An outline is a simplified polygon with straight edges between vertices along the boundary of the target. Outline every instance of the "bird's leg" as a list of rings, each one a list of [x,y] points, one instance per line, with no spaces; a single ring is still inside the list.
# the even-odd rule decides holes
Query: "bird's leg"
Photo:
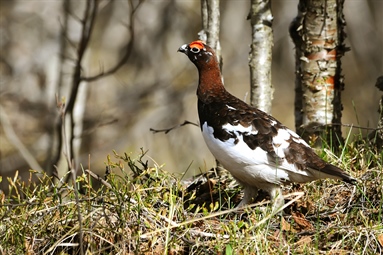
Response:
[[[248,204],[254,199],[257,197],[258,193],[258,189],[254,187],[248,186],[244,186],[244,196],[242,200],[236,207],[236,208],[240,208]]]

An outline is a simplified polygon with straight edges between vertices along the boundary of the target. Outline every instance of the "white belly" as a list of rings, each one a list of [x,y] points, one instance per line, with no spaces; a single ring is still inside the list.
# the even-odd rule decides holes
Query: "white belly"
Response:
[[[268,183],[273,183],[277,184],[281,182],[281,179],[289,180],[288,172],[283,169],[276,167],[269,163],[268,155],[267,152],[258,147],[253,151],[243,140],[241,135],[237,135],[239,140],[235,145],[235,139],[232,138],[226,141],[222,141],[215,138],[213,134],[214,130],[205,122],[202,127],[202,131],[204,139],[209,149],[216,159],[237,179],[242,183],[257,186],[257,184]]]

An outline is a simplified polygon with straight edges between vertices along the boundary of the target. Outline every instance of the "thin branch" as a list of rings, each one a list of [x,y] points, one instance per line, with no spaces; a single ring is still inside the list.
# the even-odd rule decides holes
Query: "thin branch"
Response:
[[[93,0],[87,0],[87,2],[84,15],[82,33],[81,38],[78,49],[77,61],[76,64],[73,77],[73,83],[71,93],[67,107],[66,112],[72,113],[77,96],[78,91],[78,87],[81,81],[81,69],[82,71],[81,63],[88,45],[90,39],[91,33],[93,29],[98,8],[97,7],[97,1]]]
[[[106,181],[101,177],[90,170],[88,169],[86,169],[85,172],[87,173],[95,179],[99,181],[104,185],[110,189],[113,187]]]
[[[65,117],[65,102],[63,101],[59,101],[58,100],[57,105],[61,118],[61,124],[62,122],[61,131],[60,135],[61,133],[62,140],[64,140],[65,141],[63,145],[64,145],[63,152],[62,152],[66,159],[68,165],[70,169],[73,167],[73,163],[70,159],[74,156],[71,153],[67,140],[66,124]],[[68,179],[69,177],[71,175],[68,175]]]
[[[53,176],[59,179],[58,170],[56,166],[58,165],[58,161],[60,160],[62,144],[61,127],[62,125],[61,120],[61,116],[56,116],[56,120],[53,125],[52,132],[48,135],[50,135],[48,150],[47,155],[47,163],[46,170],[48,174]],[[56,87],[58,92],[63,86],[64,74],[63,72],[64,62],[68,57],[66,53],[67,45],[68,43],[72,45],[73,43],[67,36],[69,20],[71,5],[71,1],[63,1],[63,23],[60,22],[61,26],[60,37],[60,49],[59,58],[60,58],[58,71],[59,75],[58,79],[58,83]],[[56,93],[56,106],[58,101],[58,96]]]
[[[55,128],[54,129],[54,134],[57,138],[57,143],[56,150],[50,165],[48,167],[50,173],[59,180],[61,180],[60,179],[57,166],[61,156],[61,152],[63,143],[62,130],[62,114],[64,110],[62,106],[62,104],[59,100],[57,93],[56,95],[56,106],[59,111],[59,115],[57,119]]]
[[[76,175],[76,170],[74,167],[74,163],[72,160],[71,165],[71,175],[73,179],[73,185],[76,203],[77,215],[77,217],[79,225],[79,231],[78,229],[79,238],[80,254],[83,255],[84,255],[83,234],[83,223],[81,211],[80,206],[79,196],[78,194],[79,192],[77,188]]]
[[[381,128],[373,128],[358,126],[353,124],[349,124],[335,123],[330,123],[332,124],[324,125],[325,126],[340,126],[354,128],[362,129],[367,130],[374,130],[372,131],[381,130],[383,129],[383,127]]]
[[[185,120],[183,123],[170,128],[164,129],[156,129],[150,128],[150,132],[151,131],[154,133],[159,133],[164,132],[166,134],[173,130],[189,124],[199,127],[199,125],[193,122],[192,122]]]
[[[81,22],[83,25],[81,35],[81,40],[80,40],[77,52],[77,60],[74,69],[72,81],[72,86],[69,97],[65,112],[60,121],[57,122],[57,129],[62,128],[60,127],[66,128],[62,121],[68,114],[69,118],[70,132],[71,130],[69,141],[65,140],[64,144],[70,148],[66,151],[67,155],[67,161],[75,160],[74,156],[74,150],[73,146],[74,138],[74,117],[73,112],[79,88],[81,81],[80,77],[81,77],[82,66],[81,66],[83,58],[89,43],[91,35],[95,22],[97,14],[98,8],[98,0],[87,0],[83,19]],[[53,162],[56,164],[59,162]],[[74,161],[74,167],[76,164]]]
[[[71,131],[70,144],[70,152],[73,158],[74,154],[73,144],[74,138],[74,117],[73,113],[74,107],[76,101],[79,88],[81,82],[82,60],[88,47],[89,42],[93,31],[98,10],[98,0],[88,0],[86,6],[83,23],[83,27],[82,34],[80,42],[78,49],[78,61],[77,61],[73,77],[73,82],[71,94],[69,100],[66,111],[70,116]]]
[[[128,27],[130,35],[131,36],[129,41],[126,46],[126,51],[124,55],[116,65],[112,67],[108,70],[106,71],[102,71],[98,74],[93,76],[87,77],[80,77],[80,80],[90,82],[113,74],[121,68],[126,62],[129,58],[132,52],[133,46],[135,40],[134,25],[134,16],[137,10],[142,3],[144,1],[140,1],[134,8],[133,0],[129,0],[129,4],[131,10],[129,18],[129,25]]]
[[[383,129],[383,127],[381,128],[374,128],[359,126],[352,124],[333,123],[325,124],[320,123],[316,122],[309,126],[306,126],[305,128],[312,131],[319,130],[321,130],[325,128],[325,127],[338,126],[354,128],[366,130],[371,130],[376,131],[382,129]]]
[[[90,128],[83,130],[82,134],[79,136],[76,137],[82,137],[96,131],[99,128],[105,126],[110,125],[114,123],[118,122],[118,120],[117,118],[113,118],[113,119],[100,122]]]
[[[31,169],[36,170],[41,172],[44,170],[43,169],[32,154],[29,151],[26,147],[21,141],[18,137],[14,130],[4,109],[0,106],[0,121],[4,131],[5,135],[11,144],[17,149],[28,164]]]

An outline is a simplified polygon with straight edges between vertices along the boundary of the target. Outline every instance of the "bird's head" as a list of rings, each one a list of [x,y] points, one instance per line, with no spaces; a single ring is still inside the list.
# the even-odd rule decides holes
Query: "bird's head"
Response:
[[[181,52],[188,56],[191,61],[196,65],[198,69],[202,68],[202,67],[207,65],[216,64],[217,62],[214,50],[203,42],[204,41],[197,40],[199,41],[194,41],[188,44],[185,44],[181,46],[178,50],[178,52]]]

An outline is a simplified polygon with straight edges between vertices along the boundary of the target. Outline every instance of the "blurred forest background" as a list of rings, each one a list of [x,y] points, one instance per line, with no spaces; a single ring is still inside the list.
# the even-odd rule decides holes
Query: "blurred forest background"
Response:
[[[214,160],[204,143],[199,128],[189,125],[174,130],[167,134],[161,133],[153,134],[149,128],[161,129],[174,126],[186,121],[198,122],[195,92],[198,80],[196,69],[186,57],[176,52],[182,44],[198,39],[197,33],[201,30],[200,2],[192,0],[159,0],[131,1],[135,7],[140,3],[134,15],[134,36],[129,32],[131,8],[128,0],[100,1],[94,29],[82,63],[82,71],[85,76],[92,76],[115,65],[126,51],[126,46],[130,39],[134,41],[131,56],[115,74],[89,82],[82,82],[74,115],[84,123],[76,123],[75,141],[81,141],[78,163],[88,167],[89,154],[91,170],[103,174],[107,157],[113,150],[138,156],[142,147],[153,160],[150,164],[164,165],[166,171],[181,173],[187,170],[189,176],[211,168],[214,164]],[[79,21],[83,16],[86,1],[71,0],[69,15],[65,15],[65,1],[40,0],[14,1],[0,0],[0,104],[1,108],[0,149],[0,174],[3,178],[1,189],[6,188],[5,177],[14,176],[16,169],[25,180],[29,175],[30,166],[6,130],[11,130],[43,169],[50,169],[57,144],[54,138],[54,131],[59,115],[55,96],[68,98],[82,29]],[[343,108],[342,123],[370,127],[377,127],[379,94],[374,85],[376,80],[383,72],[383,0],[347,0],[344,6],[347,38],[346,43],[351,49],[342,60],[345,89],[342,95]],[[249,12],[250,0],[222,0],[221,5],[221,41],[223,60],[223,72],[227,89],[239,98],[249,100],[249,76],[248,57],[251,34],[250,22],[246,18]],[[289,128],[294,128],[294,48],[288,32],[289,24],[297,14],[298,0],[272,0],[274,38],[272,80],[275,89],[272,114]],[[344,127],[342,136],[347,136],[350,128]],[[60,166],[65,166],[65,160],[61,160]],[[63,29],[67,35],[63,37]]]

